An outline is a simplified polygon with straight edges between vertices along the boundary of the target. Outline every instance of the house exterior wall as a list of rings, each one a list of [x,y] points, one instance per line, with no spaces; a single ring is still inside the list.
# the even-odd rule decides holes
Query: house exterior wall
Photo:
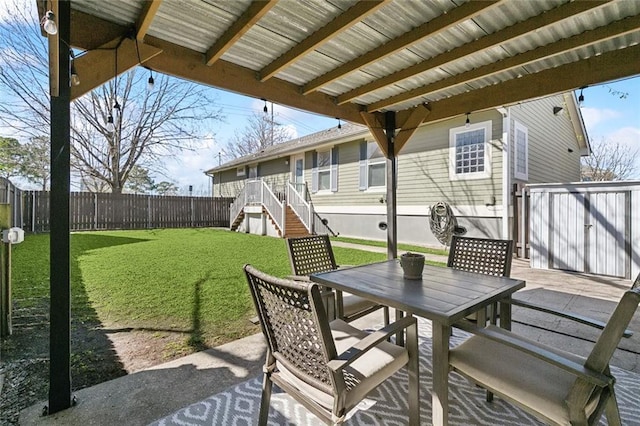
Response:
[[[511,162],[510,175],[515,183],[530,184],[552,182],[580,182],[580,151],[575,133],[562,95],[558,95],[541,99],[534,102],[528,102],[509,108],[510,124],[510,148]],[[514,145],[513,146],[515,121],[522,123],[528,129],[528,148],[529,172],[527,181],[515,178],[513,166]],[[563,111],[556,115],[553,114],[553,106],[563,107]]]
[[[290,170],[287,157],[262,162],[258,164],[258,178],[262,178],[274,191],[283,191],[287,182],[290,178]],[[217,196],[235,197],[241,191],[244,186],[245,182],[249,177],[248,172],[248,167],[244,167],[246,173],[242,176],[237,176],[237,169],[228,170],[220,172],[214,174],[213,193]]]
[[[230,197],[236,197],[237,195],[243,188],[246,176],[237,176],[237,171],[235,169],[219,172],[214,174],[213,181],[213,196]]]
[[[419,128],[403,148],[398,157],[397,220],[399,241],[410,243],[439,245],[429,228],[428,218],[431,206],[437,202],[444,201],[452,205],[461,225],[467,227],[469,235],[497,238],[501,236],[502,164],[502,115],[495,110],[472,115],[474,122],[491,122],[490,150],[491,166],[490,177],[470,180],[451,180],[449,171],[450,153],[449,129],[464,126],[464,118],[444,121]],[[386,240],[386,231],[380,229],[379,224],[386,221],[386,189],[379,188],[359,190],[359,140],[339,145],[338,192],[313,193],[312,198],[315,208],[322,217],[329,220],[329,226],[344,236],[382,240]],[[311,174],[309,169],[305,177],[310,182]],[[311,164],[310,158],[305,164]]]

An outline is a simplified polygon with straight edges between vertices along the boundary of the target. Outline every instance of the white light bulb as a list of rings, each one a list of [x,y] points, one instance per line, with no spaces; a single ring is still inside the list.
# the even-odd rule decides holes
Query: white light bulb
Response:
[[[48,34],[53,35],[57,34],[57,26],[54,20],[55,16],[52,11],[47,11],[44,18],[43,19],[43,28]]]
[[[113,133],[115,131],[115,127],[113,117],[112,115],[109,115],[107,121],[106,129],[109,133]]]

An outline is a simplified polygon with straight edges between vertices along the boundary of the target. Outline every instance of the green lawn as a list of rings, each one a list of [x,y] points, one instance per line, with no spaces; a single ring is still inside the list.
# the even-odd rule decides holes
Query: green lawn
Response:
[[[247,320],[255,315],[242,269],[244,263],[249,263],[266,272],[278,276],[290,274],[289,263],[284,240],[275,238],[210,229],[167,229],[159,230],[93,232],[76,233],[71,236],[71,268],[72,322],[98,322],[105,327],[164,331],[169,330],[186,332],[189,336],[189,345],[195,349],[204,346],[213,346],[259,331]],[[14,301],[21,306],[38,305],[49,297],[49,234],[27,235],[24,242],[13,247],[13,289]],[[356,265],[386,259],[384,254],[334,247],[338,264]]]
[[[421,246],[399,243],[398,248],[399,250],[423,253],[433,254],[437,255],[448,256],[448,251],[444,249],[439,249]],[[354,238],[344,237],[331,237],[332,240],[350,243],[373,246],[378,247],[386,247],[387,245],[386,241],[381,241],[363,240]]]

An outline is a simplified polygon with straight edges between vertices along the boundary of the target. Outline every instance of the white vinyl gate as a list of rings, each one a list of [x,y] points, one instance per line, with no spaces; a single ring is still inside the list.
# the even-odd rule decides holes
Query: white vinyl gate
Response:
[[[531,195],[530,226],[531,266],[537,268],[551,268],[626,278],[631,278],[640,272],[640,262],[638,258],[640,242],[637,237],[640,232],[639,210],[640,206],[640,182],[605,182],[603,183],[586,183],[563,185],[532,185],[528,187]]]

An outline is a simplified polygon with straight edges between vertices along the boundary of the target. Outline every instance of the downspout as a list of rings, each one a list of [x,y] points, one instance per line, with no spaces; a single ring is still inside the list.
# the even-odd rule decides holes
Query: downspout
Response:
[[[510,190],[511,186],[510,175],[511,166],[510,161],[510,137],[511,107],[506,108],[502,107],[497,109],[501,114],[503,119],[502,122],[503,126],[502,139],[502,220],[502,239],[509,239],[509,234],[510,228],[509,224],[510,212],[510,207],[509,203],[511,194]],[[517,236],[513,236],[514,240]]]

